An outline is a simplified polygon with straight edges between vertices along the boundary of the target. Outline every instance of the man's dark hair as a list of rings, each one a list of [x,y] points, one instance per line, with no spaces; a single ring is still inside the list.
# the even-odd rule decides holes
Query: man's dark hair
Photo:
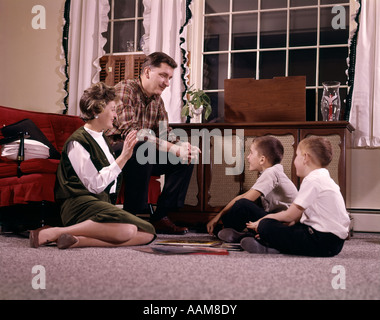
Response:
[[[147,67],[160,67],[161,63],[165,63],[174,69],[177,68],[177,64],[173,58],[162,52],[154,52],[146,57],[144,62],[141,67],[141,73]]]

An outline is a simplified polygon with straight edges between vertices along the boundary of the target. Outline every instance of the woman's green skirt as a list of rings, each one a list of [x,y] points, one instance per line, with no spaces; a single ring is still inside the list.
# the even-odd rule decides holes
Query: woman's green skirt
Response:
[[[101,200],[94,196],[88,195],[84,196],[74,197],[65,200],[61,207],[61,218],[64,226],[70,226],[88,220],[101,223],[123,223],[136,225],[140,231],[144,231],[156,235],[155,229],[152,224],[122,209],[117,207],[109,202]]]

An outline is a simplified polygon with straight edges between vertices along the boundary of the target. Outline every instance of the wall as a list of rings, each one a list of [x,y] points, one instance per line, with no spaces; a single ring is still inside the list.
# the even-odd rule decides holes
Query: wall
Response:
[[[351,149],[351,166],[350,170],[351,182],[351,208],[362,209],[380,209],[380,155],[380,149]]]
[[[64,8],[64,0],[0,0],[0,98],[0,105],[22,109],[47,112],[60,113],[64,108],[62,101],[65,95],[63,88],[64,77],[60,70],[65,61],[60,58],[61,50],[62,20]],[[38,13],[32,13],[32,8],[36,5],[42,5],[46,10],[46,29],[33,29],[32,20]]]
[[[351,166],[349,167],[347,172],[350,183],[350,196],[346,206],[351,209],[350,211],[354,220],[354,231],[380,232],[380,166],[379,162],[380,156],[380,149],[353,149],[349,151],[351,158]]]

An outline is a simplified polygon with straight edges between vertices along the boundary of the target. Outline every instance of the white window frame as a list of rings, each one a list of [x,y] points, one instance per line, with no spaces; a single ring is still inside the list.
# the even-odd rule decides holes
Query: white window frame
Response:
[[[316,49],[316,72],[315,85],[306,86],[306,89],[315,89],[315,120],[318,120],[319,105],[318,90],[323,88],[319,83],[319,49],[344,47],[349,49],[349,44],[323,45],[320,44],[320,14],[318,14],[317,25],[317,44],[312,46],[299,46],[295,47],[289,46],[289,39],[290,21],[289,16],[291,11],[297,10],[317,8],[319,13],[322,8],[326,8],[333,7],[341,4],[335,4],[321,5],[319,0],[317,5],[301,7],[290,7],[290,0],[288,0],[287,8],[279,9],[260,9],[262,0],[258,0],[258,10],[254,10],[241,12],[232,12],[232,0],[230,0],[230,7],[228,13],[223,13],[223,15],[229,15],[229,37],[228,50],[222,51],[210,51],[204,52],[204,18],[207,17],[220,15],[219,13],[213,14],[205,14],[204,8],[205,0],[196,0],[192,2],[193,22],[191,26],[191,47],[192,55],[190,81],[195,87],[203,89],[203,61],[205,55],[218,54],[228,54],[228,65],[227,78],[231,79],[231,57],[233,53],[257,52],[272,51],[279,50],[286,51],[286,65],[285,76],[288,76],[289,62],[289,50],[312,49]],[[260,48],[260,14],[264,12],[279,11],[287,11],[287,25],[286,46],[275,48]],[[231,50],[232,42],[232,16],[241,13],[258,13],[257,42],[257,49],[235,50]],[[256,56],[256,79],[259,79],[260,72],[259,53]],[[340,5],[350,8],[346,14],[351,15],[354,5],[355,0],[350,0],[349,6],[345,3]],[[217,93],[224,92],[224,89],[204,90],[208,93]],[[341,88],[348,88],[347,83],[342,83]],[[349,27],[351,32],[352,25],[350,23]]]

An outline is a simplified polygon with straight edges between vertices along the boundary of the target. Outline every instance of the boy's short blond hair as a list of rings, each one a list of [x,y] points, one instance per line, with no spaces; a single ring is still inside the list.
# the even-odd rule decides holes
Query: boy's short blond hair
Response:
[[[324,168],[328,166],[332,160],[333,155],[331,142],[327,138],[316,136],[310,136],[300,141],[299,146],[300,150],[309,154],[313,160],[315,162]]]

